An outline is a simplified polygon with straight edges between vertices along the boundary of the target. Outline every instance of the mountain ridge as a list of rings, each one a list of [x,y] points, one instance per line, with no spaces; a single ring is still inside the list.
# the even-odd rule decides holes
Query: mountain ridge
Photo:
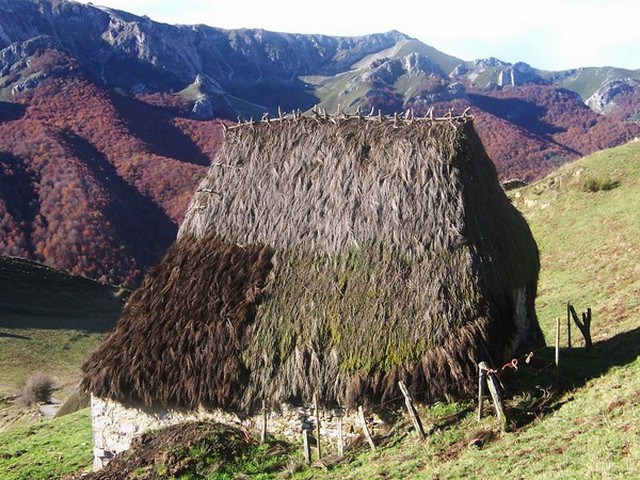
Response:
[[[97,77],[113,88],[123,88],[132,93],[182,90],[195,81],[198,75],[209,76],[227,94],[257,100],[255,105],[268,107],[273,114],[279,106],[288,110],[291,102],[277,103],[273,92],[269,92],[269,102],[247,88],[263,83],[284,88],[297,78],[311,75],[332,76],[368,66],[357,63],[382,52],[397,46],[396,58],[412,55],[424,57],[442,69],[441,77],[449,77],[453,82],[466,81],[471,87],[482,88],[548,82],[578,92],[585,101],[609,81],[624,79],[640,79],[640,70],[627,70],[611,67],[574,69],[556,72],[549,72],[534,68],[523,62],[513,64],[494,58],[465,61],[439,51],[431,46],[395,30],[387,32],[354,37],[335,37],[324,35],[279,33],[258,29],[227,30],[205,25],[170,25],[118,10],[62,0],[3,0],[0,5],[4,20],[0,20],[0,45],[4,58],[6,49],[37,38],[40,42],[53,41],[53,45],[80,60]],[[302,96],[303,106],[298,103],[293,108],[310,109],[318,98],[312,99]],[[298,96],[308,92],[304,84],[292,82],[299,88]],[[12,21],[16,15],[29,20]],[[114,72],[116,66],[127,74]],[[3,58],[3,67],[7,68],[7,61]]]

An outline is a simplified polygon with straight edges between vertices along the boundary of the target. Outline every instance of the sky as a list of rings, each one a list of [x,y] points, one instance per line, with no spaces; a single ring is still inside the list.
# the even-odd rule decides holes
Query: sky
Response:
[[[153,20],[171,24],[202,24],[222,28],[260,28],[277,32],[322,34],[340,36],[353,36],[397,30],[428,44],[443,52],[465,60],[493,57],[512,63],[523,61],[536,68],[554,70],[594,66],[611,66],[640,70],[640,1],[633,0],[390,0],[385,2],[337,0],[225,0],[93,0],[93,4],[106,6],[149,17]]]

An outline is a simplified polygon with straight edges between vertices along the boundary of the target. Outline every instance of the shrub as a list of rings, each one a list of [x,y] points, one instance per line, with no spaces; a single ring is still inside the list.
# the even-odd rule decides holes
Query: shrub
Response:
[[[41,372],[39,372],[32,375],[26,382],[22,390],[20,399],[23,404],[28,405],[35,403],[49,403],[54,389],[54,382],[49,376]]]
[[[600,191],[606,191],[611,190],[619,186],[620,182],[611,178],[605,177],[588,177],[583,180],[582,186],[583,190],[587,192],[594,193]]]

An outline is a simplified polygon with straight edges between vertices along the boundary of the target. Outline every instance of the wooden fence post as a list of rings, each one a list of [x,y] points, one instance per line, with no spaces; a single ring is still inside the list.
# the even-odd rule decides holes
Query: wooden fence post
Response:
[[[317,392],[314,396],[314,404],[315,404],[314,408],[316,420],[316,439],[318,458],[319,460],[322,457],[321,452],[320,431],[321,429],[320,420],[319,405]]]
[[[337,443],[338,455],[343,458],[344,453],[344,447],[343,430],[342,415],[341,415],[337,417],[338,423],[337,428],[338,426],[338,445]]]
[[[585,348],[591,348],[592,344],[591,333],[590,329],[591,327],[592,315],[592,311],[590,307],[588,307],[586,313],[582,314],[583,321],[583,325],[585,326],[586,335],[585,336]]]
[[[560,378],[560,369],[559,365],[560,357],[560,319],[558,316],[556,319],[556,324],[555,347],[555,370],[556,382],[559,382]]]
[[[369,444],[372,451],[372,452],[376,452],[376,448],[368,428],[366,420],[364,413],[363,407],[359,405],[358,410],[360,419],[362,423],[363,429],[364,434]]]
[[[582,313],[582,323],[579,319],[574,307],[571,305],[569,305],[569,310],[574,322],[578,327],[582,334],[585,340],[585,349],[590,349],[592,345],[591,332],[590,333],[591,321],[591,308],[589,307],[586,312],[587,313]]]
[[[480,363],[478,370],[479,370],[478,379],[478,420],[480,423],[483,413],[483,399],[485,394],[486,380],[486,369],[481,366]]]
[[[420,419],[409,394],[408,390],[403,382],[399,380],[398,384],[403,395],[405,399],[405,404],[417,434],[420,440],[422,441],[425,439],[425,435]]]
[[[572,348],[571,329],[571,321],[570,306],[571,304],[569,300],[567,303],[567,346],[568,348]]]
[[[487,384],[492,397],[494,406],[498,419],[501,423],[503,430],[507,430],[508,423],[501,397],[499,391],[498,381],[486,362],[480,362],[479,368],[484,369],[486,373]]]
[[[302,433],[303,453],[306,463],[311,463],[311,455],[308,436],[308,430],[303,428]]]
[[[262,403],[262,423],[260,440],[261,444],[266,442],[267,432],[267,423],[268,417],[267,410],[265,404],[264,400]]]

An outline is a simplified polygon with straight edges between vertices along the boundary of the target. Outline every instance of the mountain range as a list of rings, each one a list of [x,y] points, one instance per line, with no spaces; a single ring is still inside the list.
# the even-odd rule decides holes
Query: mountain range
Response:
[[[397,31],[353,37],[275,33],[257,29],[227,30],[201,25],[168,25],[121,11],[63,0],[0,0],[0,253],[33,259],[105,282],[134,285],[173,240],[190,197],[222,142],[221,123],[297,110],[325,109],[331,112],[442,114],[470,109],[478,131],[502,179],[534,180],[567,162],[594,151],[618,145],[640,135],[640,70],[592,67],[553,72],[540,70],[521,62],[513,64],[492,58],[465,62]]]

